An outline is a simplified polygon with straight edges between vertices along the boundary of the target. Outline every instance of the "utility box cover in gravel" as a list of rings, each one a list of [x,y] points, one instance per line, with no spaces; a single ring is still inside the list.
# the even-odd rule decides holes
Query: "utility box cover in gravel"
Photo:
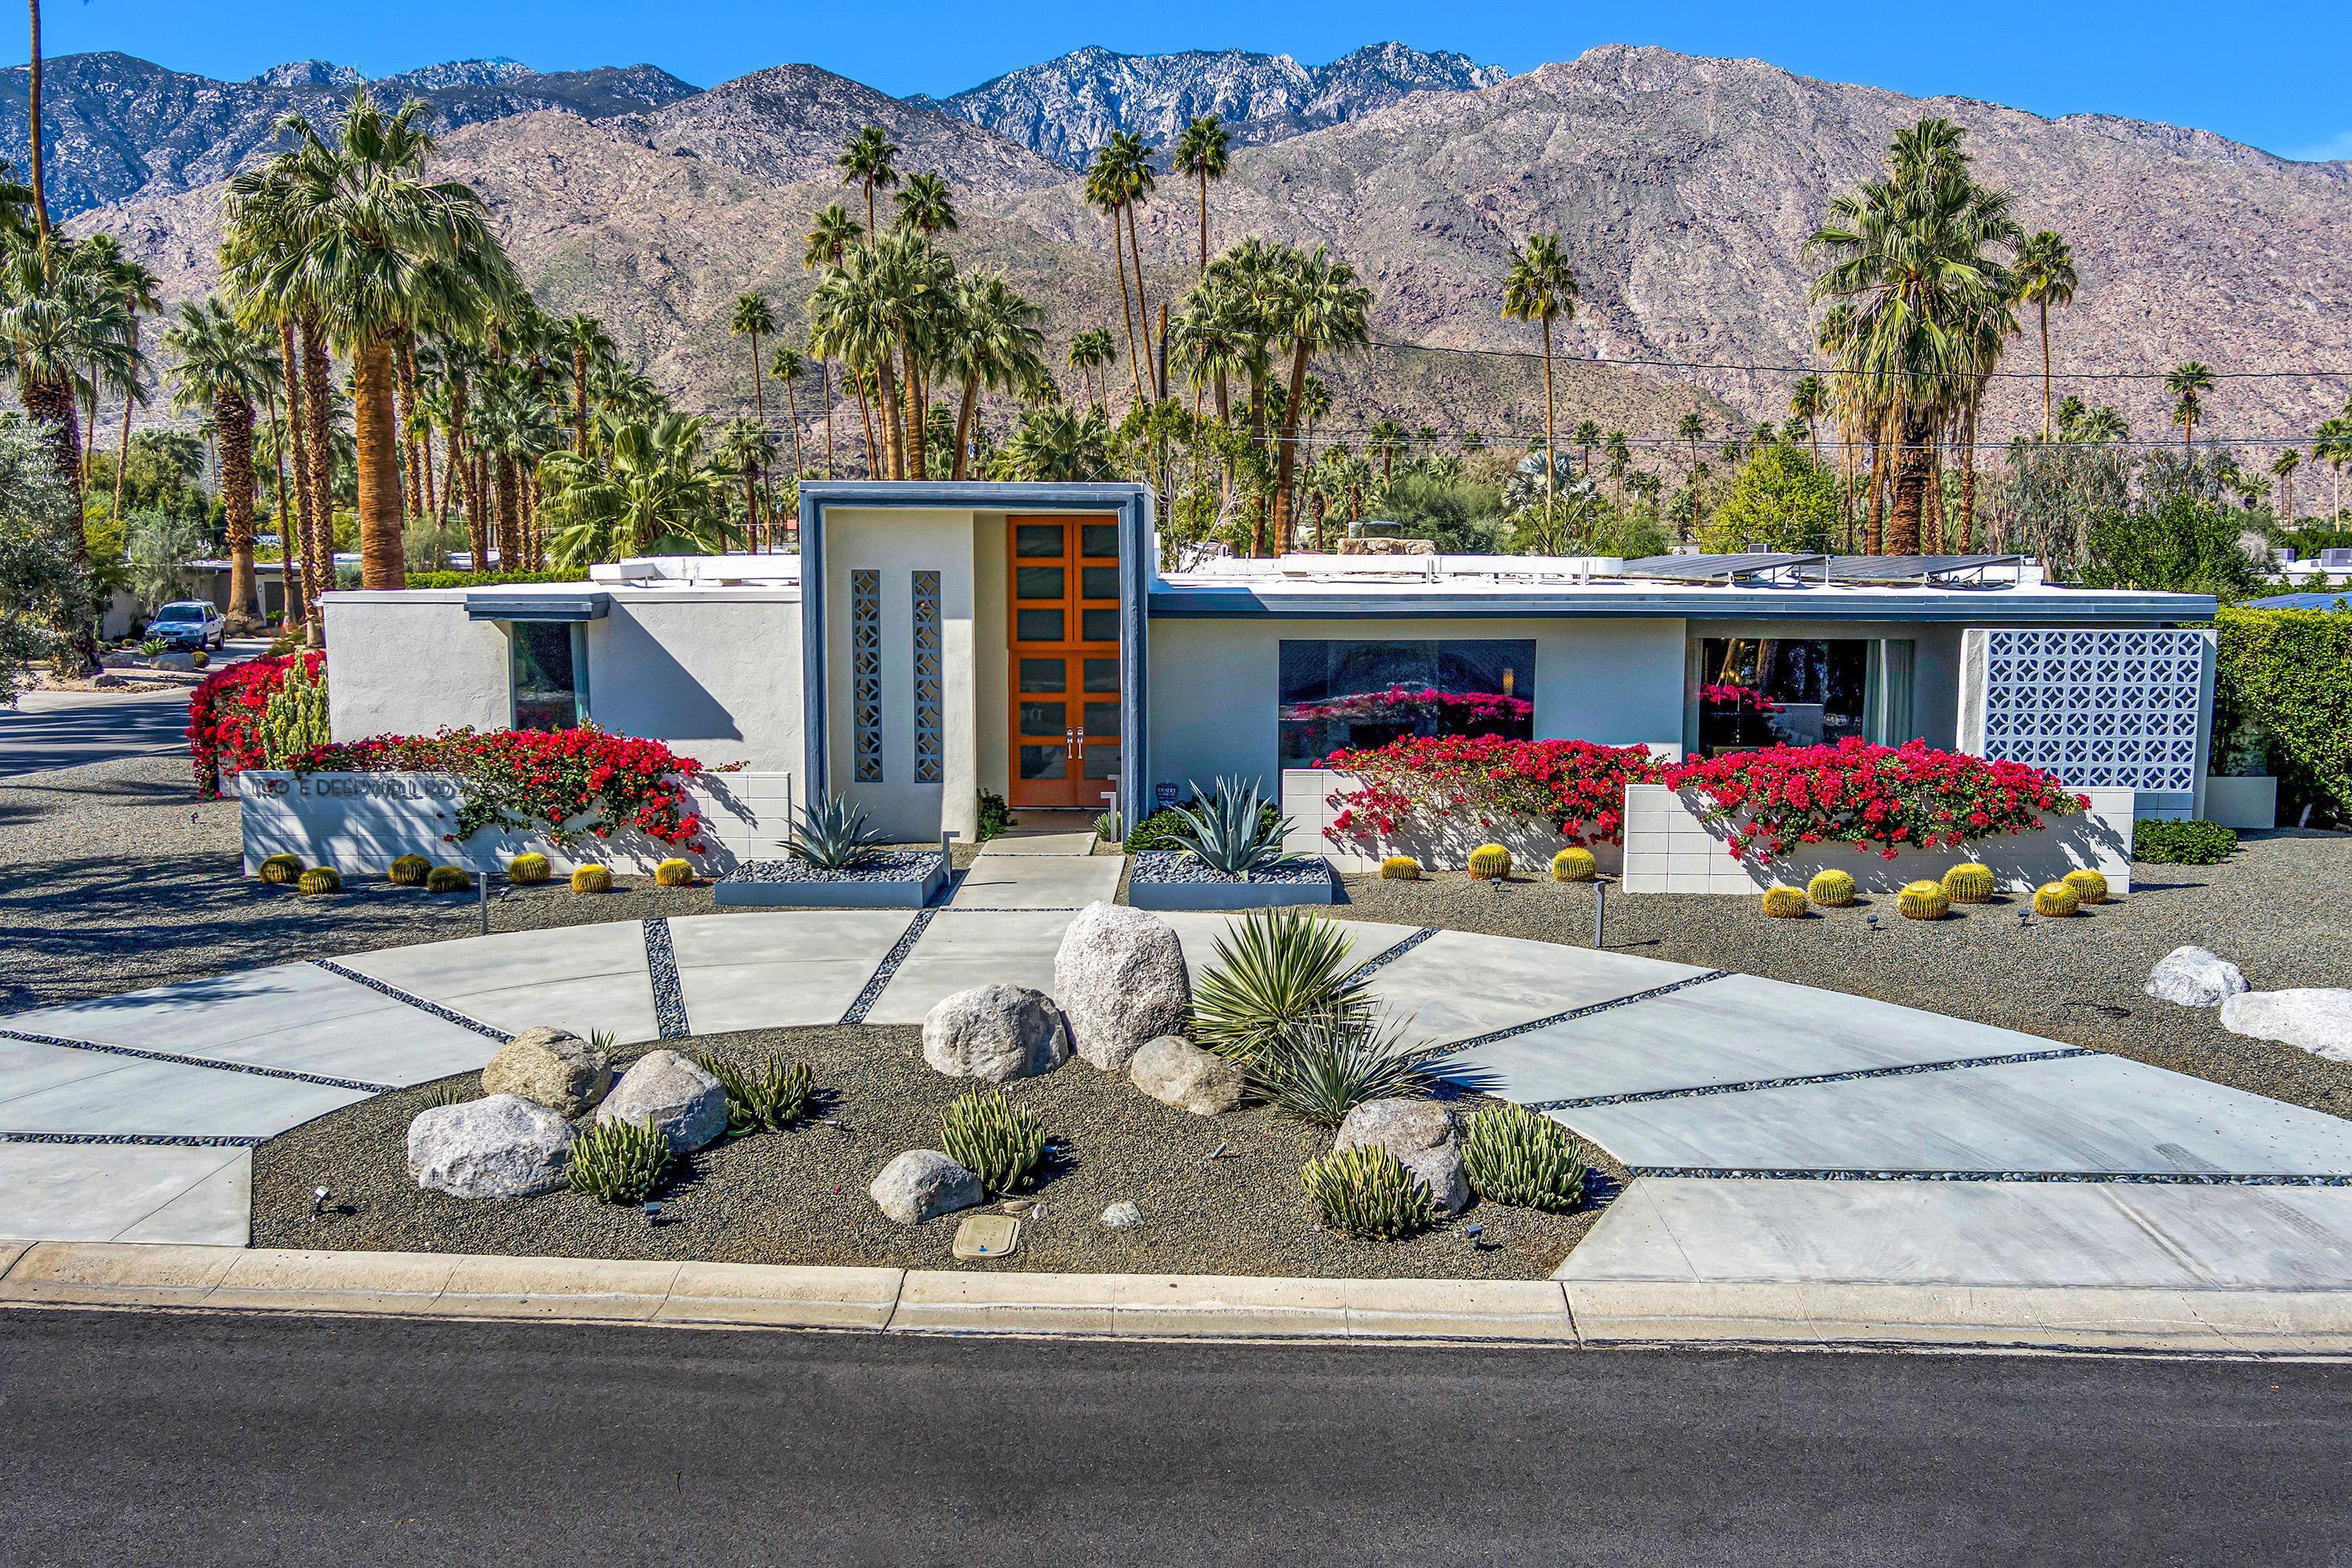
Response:
[[[1235,1064],[1175,1036],[1161,1036],[1148,1042],[1136,1052],[1129,1064],[1129,1074],[1136,1088],[1160,1103],[1203,1117],[1229,1112],[1240,1103],[1245,1087],[1243,1070]]]
[[[1156,1037],[1186,1032],[1192,1001],[1181,949],[1173,929],[1146,911],[1097,901],[1082,910],[1067,929],[1055,958],[1055,992],[1068,1023],[1077,1055],[1104,1071],[1122,1071],[1139,1048]]]
[[[513,1094],[544,1106],[568,1119],[582,1116],[605,1095],[614,1079],[605,1055],[570,1031],[543,1026],[527,1028],[498,1050],[481,1074],[482,1088],[489,1094]]]
[[[984,1191],[977,1176],[939,1150],[910,1150],[895,1156],[879,1173],[869,1187],[869,1194],[887,1216],[902,1225],[915,1225],[939,1215],[976,1206],[983,1201]]]
[[[693,1061],[675,1051],[664,1049],[648,1054],[627,1070],[597,1108],[596,1121],[638,1122],[650,1119],[667,1136],[676,1152],[688,1153],[712,1142],[725,1131],[729,1120],[725,1089]]]
[[[1068,1032],[1054,999],[1032,988],[991,983],[946,996],[930,1009],[921,1026],[924,1061],[941,1074],[997,1083],[1049,1073],[1067,1060],[1071,1053]]]
[[[2246,992],[2228,996],[2221,1004],[2221,1023],[2225,1029],[2241,1035],[2291,1044],[2329,1060],[2352,1062],[2352,988],[2299,988],[2270,992]]]
[[[2200,947],[2178,947],[2157,963],[2144,989],[2149,996],[2189,1007],[2210,1007],[2221,1005],[2229,996],[2246,992],[2251,988],[2237,966]]]
[[[1470,1192],[1449,1114],[1442,1104],[1433,1100],[1398,1098],[1369,1101],[1352,1110],[1341,1123],[1334,1141],[1335,1151],[1374,1146],[1386,1148],[1415,1176],[1427,1185],[1441,1215],[1455,1214],[1466,1205]]]
[[[567,1180],[574,1132],[570,1123],[554,1110],[511,1093],[497,1093],[479,1100],[424,1110],[410,1123],[406,1137],[407,1168],[420,1187],[463,1198],[525,1197],[564,1185]]]

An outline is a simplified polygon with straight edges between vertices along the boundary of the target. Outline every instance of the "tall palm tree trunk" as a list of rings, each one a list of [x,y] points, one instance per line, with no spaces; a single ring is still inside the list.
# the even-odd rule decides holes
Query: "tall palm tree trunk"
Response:
[[[352,393],[356,456],[357,514],[363,590],[404,590],[404,503],[399,461],[399,428],[394,355],[389,337],[379,333],[359,344],[353,356]]]
[[[573,378],[574,453],[584,460],[587,451],[587,438],[586,383],[589,357],[586,348],[575,348],[572,356]]]
[[[502,450],[494,454],[499,517],[499,542],[503,571],[526,570],[527,552],[520,504],[520,477],[512,456]]]
[[[966,478],[971,427],[978,399],[979,377],[975,374],[968,374],[964,380],[956,431],[951,479],[961,481]]]
[[[1547,527],[1552,522],[1551,515],[1556,504],[1555,405],[1552,358],[1551,318],[1547,314],[1541,318],[1543,346],[1543,372],[1546,408],[1546,489]]]
[[[791,378],[785,378],[784,383],[788,405],[788,419],[792,426],[794,458],[794,477],[796,480],[805,470],[805,461],[803,458],[800,426],[797,417],[796,396]]]
[[[1295,347],[1286,402],[1279,432],[1274,502],[1273,549],[1277,556],[1287,552],[1291,544],[1294,502],[1290,493],[1296,468],[1296,436],[1309,351],[1309,344],[1302,339]]]
[[[132,407],[132,398],[127,389],[124,397],[119,433],[117,465],[112,501],[112,516],[119,521],[122,515],[127,471],[128,443],[130,439]],[[217,483],[217,468],[215,479]]]
[[[902,479],[908,477],[905,457],[905,431],[900,425],[899,393],[892,353],[886,347],[877,361],[877,415],[883,444],[882,456],[887,477]]]
[[[907,470],[901,477],[918,479],[927,479],[928,409],[922,380],[913,344],[909,339],[901,345],[905,360],[903,448],[907,462]]]
[[[281,471],[279,521],[283,569],[289,580],[288,626],[309,620],[314,613],[320,587],[313,576],[314,499],[309,458],[310,435],[302,394],[302,364],[292,318],[281,317],[279,325],[286,409],[280,458],[282,470],[287,448],[291,448],[293,508],[286,506],[285,474]]]
[[[1208,258],[1208,223],[1207,173],[1205,164],[1196,171],[1199,194],[1199,263],[1201,274],[1204,279]]]
[[[2052,372],[2049,336],[2048,300],[2038,300],[2043,387],[2043,413],[2042,441],[2046,446],[2053,438]]]
[[[288,628],[303,620],[300,577],[289,542],[294,536],[288,478],[287,449],[290,437],[291,418],[280,423],[275,387],[267,390],[266,410],[274,434],[273,447],[276,473],[276,488],[274,495],[275,523],[278,533],[281,590],[281,618]]]
[[[308,479],[313,503],[306,547],[311,558],[311,581],[315,586],[310,637],[312,647],[323,644],[323,618],[318,598],[336,585],[332,500],[333,447],[331,437],[331,364],[320,329],[308,317],[299,323],[305,422],[309,436],[307,449]]]
[[[250,401],[236,392],[222,391],[214,395],[215,426],[219,432],[220,458],[216,481],[226,513],[226,537],[230,563],[227,615],[230,619],[250,621],[256,618],[254,472],[252,459],[253,414]]]
[[[43,70],[40,0],[28,0],[29,13],[28,115],[29,119],[29,175],[37,222],[37,233],[46,253],[51,227],[46,204],[42,122]]]
[[[1153,368],[1152,397],[1164,397],[1164,388],[1160,382],[1150,331],[1150,323],[1134,212],[1134,203],[1123,204],[1129,240],[1128,250],[1134,268],[1137,318],[1141,335],[1142,350],[1146,364]]]
[[[826,451],[825,476],[828,480],[834,478],[835,451],[835,447],[834,422],[835,404],[830,393],[829,375],[829,362],[820,357],[821,399],[824,408]]]
[[[1135,328],[1129,308],[1119,210],[1115,207],[1109,214],[1114,243],[1114,266],[1118,275],[1122,310],[1122,322],[1128,342],[1130,369],[1136,399],[1139,404],[1144,401],[1140,365],[1137,352]]]
[[[1932,421],[1905,411],[1896,415],[1898,443],[1892,465],[1893,504],[1886,529],[1885,552],[1894,555],[1919,554],[1928,488],[1935,468]]]
[[[429,456],[419,450],[419,434],[424,423],[417,416],[418,384],[415,370],[413,333],[404,330],[393,349],[398,403],[396,420],[402,460],[404,493],[406,515],[421,519],[431,515],[427,489],[429,483]],[[436,561],[436,569],[446,563]]]

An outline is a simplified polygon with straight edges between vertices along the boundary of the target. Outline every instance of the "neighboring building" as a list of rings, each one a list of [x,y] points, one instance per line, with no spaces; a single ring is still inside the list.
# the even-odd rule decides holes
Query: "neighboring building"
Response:
[[[1030,809],[1150,805],[1225,773],[1278,787],[1278,770],[1412,732],[1489,732],[1706,752],[1841,738],[2010,745],[2025,761],[2079,759],[2078,784],[2134,783],[2147,809],[2186,816],[2201,797],[2211,658],[2202,634],[2140,634],[2211,616],[2210,597],[2053,587],[2016,558],[1666,557],[1646,562],[1494,557],[1298,555],[1160,572],[1148,490],[1131,484],[808,482],[800,487],[803,553],[631,561],[593,569],[589,583],[327,596],[331,721],[337,740],[457,726],[596,724],[667,742],[705,762],[794,774],[801,795],[849,793],[899,839],[974,832],[980,791]],[[2051,627],[2096,634],[2098,643],[2018,639]]]

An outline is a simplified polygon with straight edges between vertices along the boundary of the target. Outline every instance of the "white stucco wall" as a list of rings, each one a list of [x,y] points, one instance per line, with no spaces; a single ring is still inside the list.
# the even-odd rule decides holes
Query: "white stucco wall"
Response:
[[[341,742],[385,734],[427,734],[446,727],[504,728],[511,722],[510,646],[502,626],[467,620],[461,591],[400,594],[337,593],[324,596],[331,738]]]

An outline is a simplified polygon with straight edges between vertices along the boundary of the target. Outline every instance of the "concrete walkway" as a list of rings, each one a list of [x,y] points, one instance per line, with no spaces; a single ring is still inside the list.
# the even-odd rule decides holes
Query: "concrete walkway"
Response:
[[[1093,854],[1097,836],[1090,831],[1003,837],[983,844],[973,865],[961,875],[947,906],[953,910],[1074,910],[1114,897],[1125,861],[1121,856]]]

